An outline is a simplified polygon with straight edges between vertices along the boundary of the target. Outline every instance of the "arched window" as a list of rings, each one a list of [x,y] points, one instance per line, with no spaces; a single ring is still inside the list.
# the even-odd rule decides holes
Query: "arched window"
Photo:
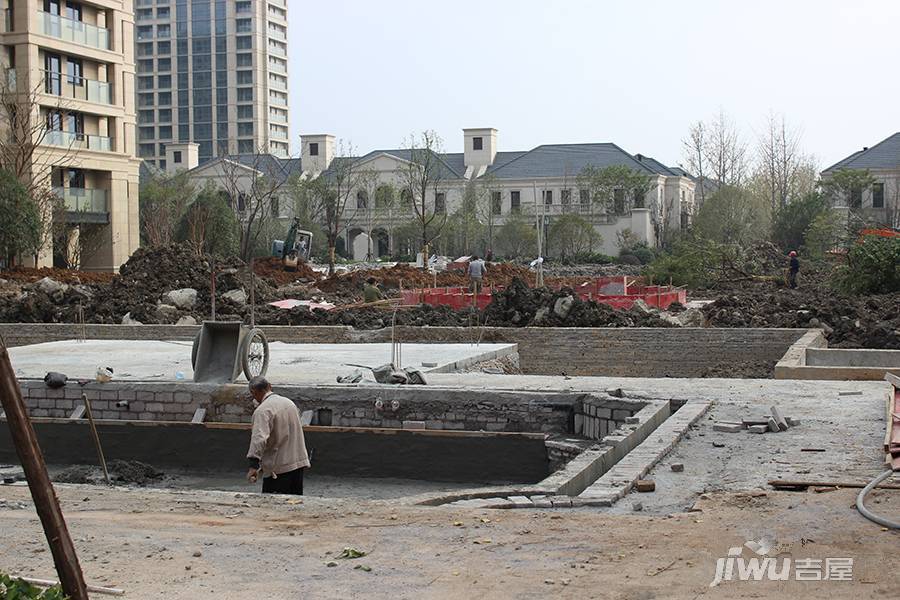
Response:
[[[413,196],[411,189],[406,188],[401,191],[400,198],[402,208],[412,208]]]
[[[357,201],[357,209],[366,209],[368,204],[368,195],[366,190],[358,190],[356,197]]]

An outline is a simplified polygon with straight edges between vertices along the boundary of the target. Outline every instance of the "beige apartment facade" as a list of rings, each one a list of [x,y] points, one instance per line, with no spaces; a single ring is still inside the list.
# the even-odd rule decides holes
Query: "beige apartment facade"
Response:
[[[5,94],[30,108],[35,144],[31,160],[31,180],[47,186],[62,201],[63,211],[44,215],[45,220],[64,219],[65,237],[47,243],[37,258],[36,267],[52,266],[61,257],[79,256],[81,269],[115,271],[139,245],[138,187],[139,162],[135,156],[135,142],[133,6],[131,0],[92,0],[86,3],[62,0],[7,0],[3,5],[2,34]]]
[[[137,80],[138,156],[162,171],[168,170],[166,147],[173,144],[196,144],[200,164],[218,157],[265,153],[285,159],[289,154],[287,56],[287,1],[282,0],[135,0],[135,40]]]

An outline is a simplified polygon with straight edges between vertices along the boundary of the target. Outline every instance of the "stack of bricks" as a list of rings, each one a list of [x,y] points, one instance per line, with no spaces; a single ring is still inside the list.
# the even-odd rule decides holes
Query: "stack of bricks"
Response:
[[[600,440],[609,435],[625,424],[627,418],[632,416],[644,407],[646,403],[589,396],[582,401],[581,411],[575,415],[575,433],[590,439]]]

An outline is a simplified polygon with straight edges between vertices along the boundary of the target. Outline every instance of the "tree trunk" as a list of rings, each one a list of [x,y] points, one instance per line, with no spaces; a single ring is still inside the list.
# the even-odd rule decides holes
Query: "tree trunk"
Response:
[[[331,276],[335,273],[335,264],[336,242],[329,240],[328,257],[328,275]]]

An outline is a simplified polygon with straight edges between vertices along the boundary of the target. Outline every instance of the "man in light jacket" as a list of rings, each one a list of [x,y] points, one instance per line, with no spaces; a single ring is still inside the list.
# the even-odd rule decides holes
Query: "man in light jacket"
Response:
[[[250,393],[258,404],[253,414],[251,442],[247,456],[250,466],[247,477],[250,483],[255,483],[261,473],[263,477],[262,493],[303,494],[303,469],[310,466],[298,407],[289,399],[272,392],[271,384],[264,377],[258,376],[251,379],[249,383]]]

